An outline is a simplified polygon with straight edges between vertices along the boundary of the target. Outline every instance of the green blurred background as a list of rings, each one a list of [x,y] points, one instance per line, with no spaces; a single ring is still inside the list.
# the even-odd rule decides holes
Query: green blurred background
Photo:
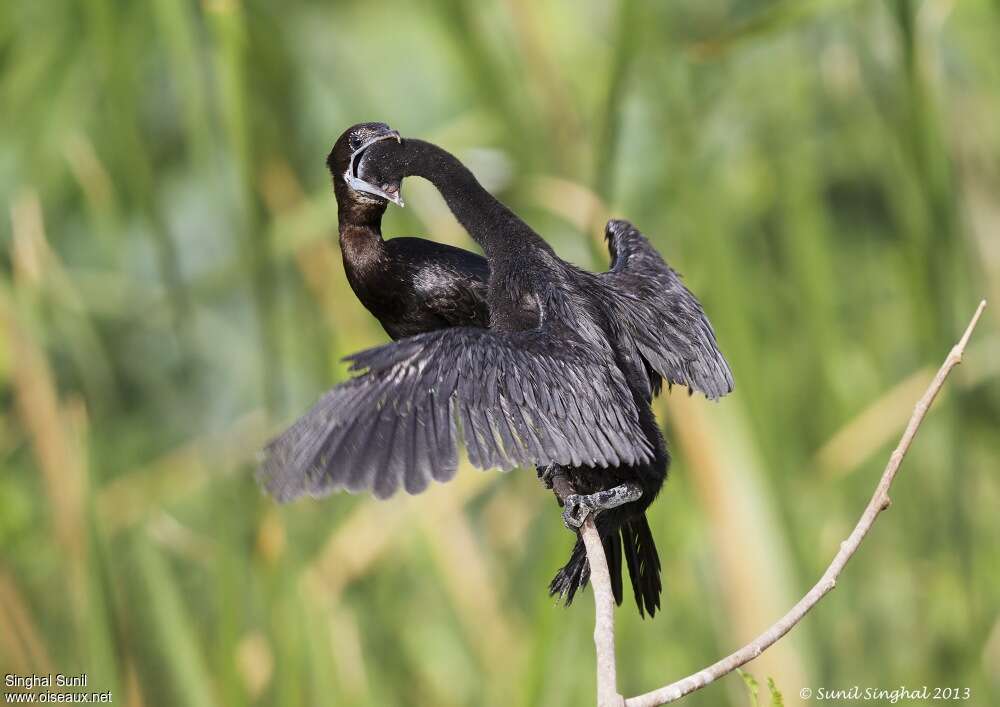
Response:
[[[773,675],[791,705],[802,687],[970,687],[977,706],[1000,702],[1000,1],[765,0],[404,2],[8,1],[0,4],[0,188],[5,206],[0,232],[0,672],[88,672],[92,690],[113,690],[117,705],[212,705],[584,705],[594,703],[591,593],[569,609],[554,606],[544,589],[573,543],[531,470],[502,475],[463,469],[454,483],[383,503],[345,495],[279,507],[259,492],[251,474],[259,445],[346,373],[341,356],[387,339],[346,284],[336,240],[336,208],[323,160],[336,135],[353,122],[377,119],[454,151],[570,261],[606,268],[600,229],[609,213],[631,218],[683,274],[710,314],[737,381],[736,392],[715,405],[677,391],[657,405],[675,456],[671,478],[650,516],[663,561],[663,612],[640,621],[631,596],[619,612],[620,687],[627,695],[646,691],[702,667],[765,629],[817,579],[860,514],[914,403],[983,296],[995,302],[919,435],[892,494],[894,501],[830,595],[789,637],[748,668],[760,679]],[[385,234],[423,234],[466,247],[472,245],[427,183],[406,183],[408,209],[389,209]],[[689,705],[747,705],[746,688],[733,675],[687,699]]]

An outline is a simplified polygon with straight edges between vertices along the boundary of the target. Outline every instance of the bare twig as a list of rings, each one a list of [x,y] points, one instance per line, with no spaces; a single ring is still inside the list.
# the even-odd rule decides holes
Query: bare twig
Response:
[[[922,397],[917,403],[903,436],[890,458],[872,498],[850,536],[842,542],[839,551],[821,578],[803,598],[773,625],[747,645],[712,665],[671,684],[625,701],[626,707],[655,707],[672,702],[711,683],[757,657],[794,627],[836,584],[837,578],[867,535],[879,514],[890,506],[889,489],[920,425],[952,368],[960,362],[967,343],[986,305],[984,299],[979,305],[961,339],[952,349]],[[592,539],[585,525],[584,536],[591,568],[597,611],[595,631],[595,642],[598,652],[598,706],[617,705],[621,702],[604,702],[605,694],[612,694],[620,700],[615,684],[613,618],[609,620],[605,614],[613,609],[606,561],[600,540],[592,526]],[[602,577],[597,571],[598,567],[604,569]],[[610,656],[611,668],[605,665]]]
[[[590,569],[595,605],[595,622],[594,639],[596,651],[597,673],[597,707],[622,707],[625,703],[621,694],[617,691],[614,622],[614,610],[615,606],[609,571],[601,539],[591,514],[585,521],[580,532],[586,547]]]
[[[564,473],[558,472],[552,478],[552,489],[559,499],[562,505],[566,498],[576,492],[572,484]]]
[[[594,637],[596,653],[598,707],[623,707],[625,698],[617,691],[614,622],[614,599],[607,562],[600,537],[591,514],[579,531],[586,547],[595,602],[595,626]],[[576,491],[565,474],[557,472],[552,479],[552,488],[561,502]]]

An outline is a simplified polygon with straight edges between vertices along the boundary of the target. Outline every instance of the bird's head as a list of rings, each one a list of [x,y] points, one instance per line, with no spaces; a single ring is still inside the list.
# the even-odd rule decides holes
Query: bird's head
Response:
[[[339,137],[327,158],[327,166],[334,181],[334,187],[340,202],[384,207],[388,200],[403,207],[399,181],[375,184],[365,181],[358,176],[358,166],[362,156],[368,148],[377,143],[389,139],[401,141],[400,134],[384,123],[369,122],[356,124],[348,129]]]

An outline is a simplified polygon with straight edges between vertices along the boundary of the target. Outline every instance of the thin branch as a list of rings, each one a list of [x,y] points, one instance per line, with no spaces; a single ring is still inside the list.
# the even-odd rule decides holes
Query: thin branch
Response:
[[[601,539],[594,523],[594,516],[590,515],[578,532],[585,544],[590,568],[590,579],[593,589],[595,604],[595,626],[594,637],[596,653],[598,707],[624,707],[624,698],[617,690],[614,623],[615,604],[608,566]],[[565,474],[557,472],[552,479],[552,488],[561,502],[576,491]]]
[[[872,498],[850,536],[842,542],[839,551],[821,578],[801,600],[772,626],[747,645],[703,670],[663,687],[625,701],[626,707],[655,707],[672,702],[711,683],[755,658],[776,642],[803,618],[808,611],[836,586],[837,579],[870,530],[880,513],[890,506],[889,489],[920,425],[952,368],[961,362],[963,353],[986,305],[984,299],[979,305],[961,339],[952,349],[921,399],[917,403],[903,436],[890,458]],[[598,688],[608,676],[607,667],[600,661],[614,655],[613,622],[604,618],[604,612],[611,607],[609,584],[599,584],[608,581],[603,548],[595,531],[596,541],[587,541],[587,551],[592,570],[592,581],[598,606],[595,630],[595,643],[598,648]],[[595,567],[604,567],[605,576],[598,578]],[[615,672],[612,664],[610,675],[613,684]],[[604,707],[605,703],[600,701],[603,693],[599,692],[599,707]]]
[[[610,576],[602,542],[591,513],[581,528],[581,536],[585,544],[588,557],[595,604],[595,623],[594,638],[597,662],[597,687],[598,707],[624,707],[624,699],[617,689],[614,623],[614,613],[615,605]]]

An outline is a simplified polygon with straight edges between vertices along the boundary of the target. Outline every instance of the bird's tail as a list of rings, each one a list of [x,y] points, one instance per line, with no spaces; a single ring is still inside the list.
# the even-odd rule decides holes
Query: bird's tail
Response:
[[[612,587],[616,603],[620,605],[623,599],[622,559],[624,555],[640,615],[645,616],[646,611],[651,618],[660,607],[661,582],[660,577],[660,563],[656,547],[646,517],[642,515],[623,524],[620,528],[601,537],[607,559]],[[578,537],[568,562],[554,577],[549,587],[550,595],[559,596],[567,606],[571,604],[577,591],[586,585],[591,574],[583,540]]]
[[[624,554],[640,615],[644,616],[644,608],[651,618],[660,607],[661,582],[660,577],[660,560],[645,514],[624,524],[621,528],[621,534],[624,546]]]

